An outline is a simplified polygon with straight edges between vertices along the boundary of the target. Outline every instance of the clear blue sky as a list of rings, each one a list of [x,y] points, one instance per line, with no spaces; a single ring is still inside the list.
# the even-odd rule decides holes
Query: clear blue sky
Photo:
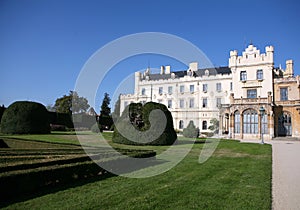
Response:
[[[216,66],[228,66],[229,50],[237,49],[240,53],[250,41],[264,52],[265,45],[273,45],[275,49],[275,65],[285,67],[285,59],[294,59],[295,74],[300,74],[300,4],[297,0],[273,1],[261,1],[257,0],[245,1],[173,1],[159,0],[145,1],[139,0],[113,1],[45,0],[0,0],[0,104],[7,106],[17,100],[28,100],[41,102],[45,105],[54,104],[56,99],[74,89],[76,79],[81,69],[90,56],[97,50],[109,42],[126,35],[142,32],[158,32],[169,33],[183,38],[191,42],[201,49]],[[148,63],[155,68],[170,62],[163,57],[144,55],[121,63],[109,73],[115,79],[108,79],[102,83],[98,92],[95,110],[99,113],[99,107],[105,91],[112,95],[118,83],[131,73],[147,67]],[[179,64],[172,69],[182,68]]]

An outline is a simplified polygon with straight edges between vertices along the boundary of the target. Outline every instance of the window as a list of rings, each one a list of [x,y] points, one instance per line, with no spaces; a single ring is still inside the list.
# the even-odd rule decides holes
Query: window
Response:
[[[194,98],[191,98],[190,101],[189,107],[192,108],[194,108]]]
[[[207,84],[203,84],[203,92],[207,92],[208,90],[208,85]]]
[[[173,88],[174,87],[170,86],[168,88],[168,94],[172,94],[173,92]]]
[[[172,100],[168,100],[168,108],[172,108]]]
[[[252,109],[248,109],[250,110],[246,110],[243,115],[243,132],[247,134],[257,134],[258,132],[258,115],[256,111]]]
[[[245,71],[241,71],[240,74],[240,80],[242,81],[246,81],[247,79],[247,72]]]
[[[216,107],[217,107],[221,106],[221,102],[222,98],[216,98]]]
[[[236,111],[234,115],[234,132],[236,133],[240,133],[240,115],[239,111]]]
[[[233,89],[233,84],[234,83],[230,82],[230,91],[234,90]]]
[[[264,114],[262,117],[262,133],[264,134],[268,134],[268,125],[267,114]]]
[[[257,70],[257,80],[263,80],[263,71],[264,70],[261,69]]]
[[[207,121],[203,121],[202,124],[202,130],[207,130]]]
[[[281,101],[285,101],[288,100],[288,88],[280,88],[280,99]]]
[[[159,94],[162,95],[163,93],[163,87],[159,87]]]
[[[180,88],[180,93],[184,93],[184,85],[181,85]]]
[[[182,99],[180,99],[180,108],[184,108],[184,100]]]
[[[203,106],[203,108],[207,107],[207,98],[203,98],[202,108]]]
[[[183,120],[180,120],[179,123],[179,129],[183,129],[184,128],[184,124]]]
[[[247,90],[247,98],[257,98],[257,90],[255,89],[251,89]]]
[[[190,93],[194,93],[194,85],[190,85]]]
[[[141,95],[145,95],[145,90],[146,92],[145,88],[142,88],[141,93]]]
[[[216,83],[216,91],[220,92],[222,88],[221,87],[221,83]]]

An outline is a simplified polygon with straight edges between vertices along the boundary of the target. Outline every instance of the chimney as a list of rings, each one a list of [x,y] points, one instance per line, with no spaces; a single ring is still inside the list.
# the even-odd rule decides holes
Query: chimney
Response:
[[[165,67],[163,66],[161,66],[161,69],[160,74],[164,74],[165,72]]]
[[[193,72],[198,70],[198,63],[197,62],[193,62],[189,64],[189,70],[190,68]]]
[[[171,72],[171,66],[169,65],[165,67],[165,74],[170,74]]]
[[[286,63],[286,69],[284,75],[287,77],[293,77],[294,75],[293,64],[293,60],[287,60]]]

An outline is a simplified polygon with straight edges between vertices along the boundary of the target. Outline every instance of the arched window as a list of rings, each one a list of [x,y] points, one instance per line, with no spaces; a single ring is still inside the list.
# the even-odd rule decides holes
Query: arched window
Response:
[[[250,110],[246,110],[243,114],[243,133],[248,134],[257,134],[258,132],[258,116],[257,111],[256,111],[253,109],[248,109]]]
[[[234,115],[234,133],[240,133],[240,115],[239,111],[236,111]]]
[[[179,129],[183,129],[184,128],[184,124],[183,120],[180,120],[179,123]]]
[[[202,124],[202,130],[207,130],[207,121],[203,121]]]

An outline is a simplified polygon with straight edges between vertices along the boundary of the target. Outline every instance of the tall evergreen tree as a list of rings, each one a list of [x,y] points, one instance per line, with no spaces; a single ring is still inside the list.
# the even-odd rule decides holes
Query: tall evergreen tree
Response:
[[[105,93],[104,96],[104,98],[102,102],[100,113],[100,115],[104,117],[105,116],[110,116],[111,112],[111,108],[109,106],[111,100],[108,93]]]
[[[120,96],[119,94],[118,100],[115,102],[114,111],[112,115],[112,116],[114,119],[114,120],[119,118],[120,116]]]

